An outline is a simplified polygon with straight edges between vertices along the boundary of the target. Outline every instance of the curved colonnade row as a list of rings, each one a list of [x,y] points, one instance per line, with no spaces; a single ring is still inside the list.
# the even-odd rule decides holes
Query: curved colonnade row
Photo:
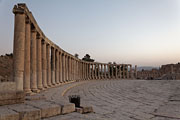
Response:
[[[60,85],[61,83],[65,83],[70,82],[76,80],[76,81],[92,79],[107,79],[116,78],[123,79],[134,78],[136,75],[136,69],[132,72],[132,65],[128,64],[111,64],[92,62],[88,62],[81,60],[66,52],[59,47],[47,38],[44,34],[39,27],[32,14],[28,9],[25,4],[19,4],[14,6],[13,12],[15,15],[14,41],[14,47],[13,54],[14,52],[13,69],[13,78],[16,83],[16,91],[24,91],[25,93],[38,92],[41,90]]]

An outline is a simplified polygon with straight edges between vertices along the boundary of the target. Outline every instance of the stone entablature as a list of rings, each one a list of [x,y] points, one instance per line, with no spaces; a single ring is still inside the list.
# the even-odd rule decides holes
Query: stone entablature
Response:
[[[58,46],[47,38],[38,25],[32,14],[28,9],[25,4],[18,4],[14,6],[13,12],[15,15],[14,41],[14,53],[13,74],[13,78],[16,83],[16,91],[23,91],[27,94],[31,94],[32,92],[36,93],[42,90],[56,86],[61,85],[59,84],[75,81],[89,80],[100,79],[127,79],[134,78],[136,71],[132,70],[132,64],[111,64],[95,62],[88,62],[81,60],[70,54],[65,51]]]

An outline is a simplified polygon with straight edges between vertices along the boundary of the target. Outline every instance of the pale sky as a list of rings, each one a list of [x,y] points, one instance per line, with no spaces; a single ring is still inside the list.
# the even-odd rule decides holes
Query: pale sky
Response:
[[[49,39],[69,53],[73,54],[78,53],[81,59],[87,52],[94,59],[99,62],[105,62],[128,63],[140,66],[159,66],[163,64],[176,63],[180,61],[180,0],[0,0],[0,54],[11,53],[13,49],[14,14],[12,12],[13,6],[18,3],[25,3],[33,14],[38,24],[44,33]]]

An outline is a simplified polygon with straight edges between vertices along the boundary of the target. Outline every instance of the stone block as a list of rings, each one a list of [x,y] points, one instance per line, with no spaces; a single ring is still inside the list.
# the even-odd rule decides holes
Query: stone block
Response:
[[[62,106],[62,114],[66,114],[71,113],[75,111],[75,104],[71,103],[68,103]]]
[[[49,118],[47,117],[55,116],[61,114],[61,106],[47,101],[28,101],[30,102],[25,103],[31,106],[33,106],[41,110],[41,118]]]
[[[90,113],[91,113],[93,112],[93,108],[91,107],[85,106],[87,107],[84,107],[76,108],[76,112],[83,114]]]
[[[83,109],[81,108],[76,108],[76,112],[81,113],[79,114],[83,114]]]
[[[18,104],[14,105],[8,106],[8,108],[13,110],[19,113],[19,116],[20,120],[40,120],[41,118],[41,113],[40,109],[38,109],[34,107],[24,104]]]
[[[9,91],[7,92],[12,92],[16,90],[16,83],[14,82],[0,82],[0,91],[1,93],[5,92]]]
[[[25,96],[24,92],[2,92],[4,93],[0,93],[0,106],[3,105],[14,104],[23,103],[24,101]]]
[[[12,110],[7,108],[8,107],[1,106],[0,109],[0,120],[19,120],[19,113],[16,112]]]
[[[85,113],[92,113],[93,112],[93,108],[89,106],[84,106],[86,107],[82,107],[83,111],[83,115]]]

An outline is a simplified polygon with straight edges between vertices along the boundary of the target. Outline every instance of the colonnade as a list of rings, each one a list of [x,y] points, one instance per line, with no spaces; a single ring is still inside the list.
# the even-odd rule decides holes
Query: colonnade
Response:
[[[17,91],[23,91],[27,94],[34,92],[36,93],[43,90],[60,85],[64,83],[75,81],[89,80],[100,79],[126,79],[133,78],[132,71],[132,65],[128,64],[110,64],[94,62],[88,62],[81,60],[66,52],[47,38],[41,30],[37,24],[32,14],[28,9],[25,4],[19,4],[14,6],[13,12],[15,15],[14,41],[14,48],[13,52],[14,56],[13,65],[13,78],[16,83],[16,87]]]

